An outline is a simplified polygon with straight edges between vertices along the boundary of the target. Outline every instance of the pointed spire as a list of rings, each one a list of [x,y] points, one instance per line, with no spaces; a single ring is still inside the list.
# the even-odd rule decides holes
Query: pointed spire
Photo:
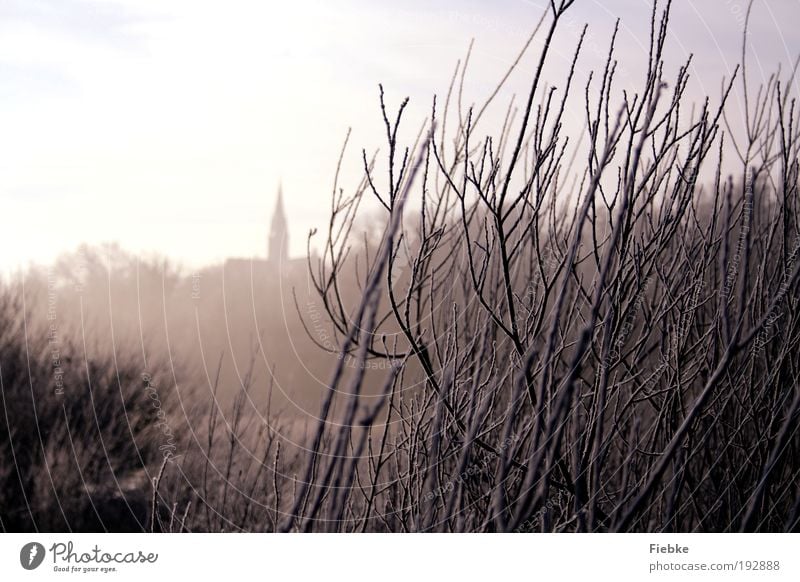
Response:
[[[285,214],[283,199],[282,183],[279,181],[277,199],[271,223],[271,230],[269,235],[268,256],[268,260],[273,263],[285,262],[288,258],[288,227]]]
[[[282,181],[279,181],[278,188],[277,201],[276,203],[275,214],[283,214],[284,212]]]

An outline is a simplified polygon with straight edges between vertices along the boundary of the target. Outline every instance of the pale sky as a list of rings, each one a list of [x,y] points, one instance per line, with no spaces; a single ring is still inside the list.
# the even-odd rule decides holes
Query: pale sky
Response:
[[[351,147],[345,162],[346,176],[355,176],[360,167],[360,150],[383,146],[377,84],[383,83],[392,109],[404,95],[411,97],[407,135],[415,135],[418,123],[429,113],[432,95],[445,93],[454,65],[475,38],[467,94],[472,101],[487,96],[538,20],[547,0],[411,0],[405,3],[359,0],[276,2],[235,0],[0,0],[0,270],[49,261],[83,243],[117,242],[130,252],[158,252],[192,268],[228,258],[265,255],[267,231],[278,183],[283,182],[293,255],[303,254],[308,228],[325,226],[335,165],[347,128],[352,126]],[[718,96],[720,82],[737,63],[745,0],[676,0],[669,40],[676,66],[690,51],[696,54],[693,91]],[[579,67],[584,72],[603,60],[610,28],[617,15],[624,21],[617,56],[631,85],[639,78],[649,29],[650,2],[639,0],[577,0],[554,52],[554,73],[567,64],[579,28],[588,21],[591,33]],[[757,82],[780,61],[787,67],[800,50],[800,0],[760,0],[755,5],[750,45],[751,74]],[[508,91],[524,94],[530,78],[530,66],[514,77]]]

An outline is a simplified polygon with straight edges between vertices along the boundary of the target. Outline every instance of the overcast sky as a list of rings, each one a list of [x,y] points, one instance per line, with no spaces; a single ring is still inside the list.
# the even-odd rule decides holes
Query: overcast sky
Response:
[[[348,127],[354,128],[347,168],[357,171],[361,146],[370,151],[382,144],[376,84],[383,83],[391,106],[408,94],[411,119],[420,120],[428,113],[433,93],[445,93],[455,62],[464,55],[471,37],[475,42],[468,92],[473,100],[487,95],[533,28],[547,2],[515,0],[412,0],[404,3],[351,0],[275,2],[235,0],[0,0],[0,268],[5,270],[32,262],[45,262],[84,243],[115,241],[133,252],[159,252],[191,267],[239,256],[265,255],[268,224],[278,183],[283,181],[293,254],[303,253],[307,229],[324,225],[338,152]],[[676,0],[669,40],[675,67],[689,52],[696,54],[692,91],[718,96],[721,77],[729,76],[737,61],[746,0]],[[578,0],[557,43],[553,63],[567,64],[579,28],[587,21],[592,32],[580,65],[583,72],[600,64],[614,19],[623,18],[618,57],[630,84],[640,77],[649,26],[650,1],[638,0]],[[751,75],[758,81],[782,61],[786,67],[800,49],[800,0],[756,1],[750,45]],[[524,94],[531,71],[523,67],[508,90]]]

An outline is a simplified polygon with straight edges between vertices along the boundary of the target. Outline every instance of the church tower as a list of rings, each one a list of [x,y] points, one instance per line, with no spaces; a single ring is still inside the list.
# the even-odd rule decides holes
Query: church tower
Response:
[[[285,215],[283,200],[282,188],[279,184],[278,192],[278,196],[274,212],[272,218],[271,227],[268,244],[268,262],[276,265],[287,262],[288,258],[288,227]]]

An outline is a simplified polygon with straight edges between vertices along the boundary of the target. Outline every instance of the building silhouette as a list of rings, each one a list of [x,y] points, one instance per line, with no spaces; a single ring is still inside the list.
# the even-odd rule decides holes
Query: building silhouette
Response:
[[[306,272],[307,266],[306,257],[294,258],[289,257],[289,228],[284,203],[282,186],[279,185],[276,202],[270,223],[270,227],[267,238],[266,257],[230,258],[225,261],[224,268],[225,277],[234,279],[239,277],[266,279],[272,280],[279,278],[295,277]]]
[[[267,261],[272,264],[279,265],[288,261],[288,247],[289,243],[288,228],[283,201],[283,194],[282,187],[279,186],[277,200],[271,223],[271,227],[269,235]]]
[[[287,409],[316,410],[321,397],[319,378],[325,378],[336,357],[317,348],[323,324],[321,317],[322,306],[310,278],[308,256],[292,257],[289,251],[291,217],[287,214],[284,193],[279,186],[276,198],[271,201],[272,211],[263,218],[264,233],[254,257],[229,258],[222,263],[207,268],[198,276],[202,290],[192,305],[195,309],[192,338],[196,345],[191,352],[207,354],[212,359],[224,354],[224,365],[220,373],[220,386],[231,386],[225,398],[233,398],[248,381],[263,388],[261,395],[266,394],[270,385],[269,398]],[[317,328],[310,337],[303,324],[313,317]],[[318,260],[312,251],[312,262]]]

